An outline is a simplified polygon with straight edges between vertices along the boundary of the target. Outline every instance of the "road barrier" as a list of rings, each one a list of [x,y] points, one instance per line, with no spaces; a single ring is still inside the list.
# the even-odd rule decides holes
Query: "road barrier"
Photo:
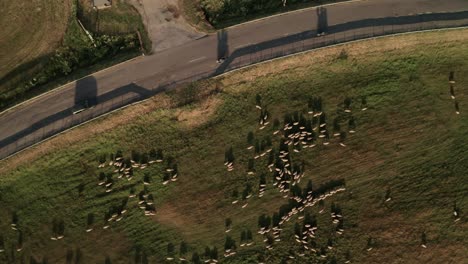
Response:
[[[317,32],[313,30],[280,38],[275,40],[255,44],[235,50],[213,71],[197,73],[175,81],[159,83],[150,90],[139,87],[137,83],[133,83],[124,88],[129,92],[118,96],[105,95],[97,99],[97,105],[90,109],[74,114],[72,109],[57,113],[28,127],[28,128],[0,141],[0,159],[4,159],[18,152],[41,142],[64,131],[105,114],[148,98],[156,94],[170,89],[182,84],[216,76],[240,68],[262,62],[327,46],[359,40],[411,32],[466,27],[468,26],[468,15],[464,11],[459,19],[443,19],[439,21],[432,21],[418,16],[416,21],[412,20],[410,24],[404,24],[396,18],[391,18],[394,23],[389,24],[386,22],[378,26],[368,24],[373,20],[353,24],[353,22],[344,25],[330,26],[326,34],[322,36],[317,36]]]

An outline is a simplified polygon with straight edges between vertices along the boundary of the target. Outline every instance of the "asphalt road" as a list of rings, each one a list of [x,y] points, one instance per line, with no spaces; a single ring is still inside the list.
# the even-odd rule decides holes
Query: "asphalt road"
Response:
[[[225,32],[211,35],[149,56],[143,57],[115,66],[63,87],[4,113],[0,115],[0,158],[4,158],[13,152],[30,145],[39,139],[55,133],[64,127],[73,125],[112,109],[136,98],[149,96],[162,84],[197,78],[203,74],[220,74],[238,66],[269,58],[275,53],[285,55],[285,49],[300,49],[320,42],[324,44],[336,42],[337,37],[353,39],[358,35],[371,34],[376,31],[406,31],[429,27],[436,24],[440,27],[468,26],[468,0],[369,0],[349,2],[326,6],[326,12],[321,14],[319,19],[315,8],[285,14],[229,28]],[[97,98],[96,110],[87,110],[77,115],[71,114],[78,101],[93,97]],[[324,36],[317,37],[317,31],[319,24],[328,33]],[[215,61],[221,56],[227,60],[220,64]]]

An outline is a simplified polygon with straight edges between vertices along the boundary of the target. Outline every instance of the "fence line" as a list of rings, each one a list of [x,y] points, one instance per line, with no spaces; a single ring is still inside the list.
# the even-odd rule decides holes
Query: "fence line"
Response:
[[[417,31],[463,27],[468,26],[468,17],[466,21],[448,24],[433,22],[423,22],[412,25],[395,25],[373,26],[364,28],[360,28],[346,32],[331,33],[324,36],[317,37],[314,33],[302,37],[291,43],[263,48],[259,48],[256,46],[251,46],[240,52],[234,51],[219,68],[214,70],[195,74],[179,80],[162,83],[152,87],[148,94],[127,94],[99,103],[94,107],[77,114],[73,114],[71,108],[69,114],[51,123],[44,121],[44,120],[32,125],[32,132],[20,137],[13,142],[0,147],[0,159],[4,159],[20,151],[59,133],[109,112],[130,104],[144,100],[158,93],[166,91],[182,84],[211,77],[246,66],[273,59],[314,49],[356,40]]]

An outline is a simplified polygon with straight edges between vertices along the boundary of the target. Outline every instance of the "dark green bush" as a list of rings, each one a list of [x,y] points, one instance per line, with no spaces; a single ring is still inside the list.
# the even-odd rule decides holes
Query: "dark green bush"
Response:
[[[80,48],[74,48],[67,46],[60,48],[56,52],[47,63],[42,71],[33,78],[32,80],[25,84],[24,91],[26,91],[38,86],[45,84],[55,78],[66,76],[78,68],[90,66],[101,60],[115,56],[118,53],[133,50],[138,48],[138,39],[135,33],[123,36],[110,36],[104,35],[95,37],[95,46],[91,44]]]

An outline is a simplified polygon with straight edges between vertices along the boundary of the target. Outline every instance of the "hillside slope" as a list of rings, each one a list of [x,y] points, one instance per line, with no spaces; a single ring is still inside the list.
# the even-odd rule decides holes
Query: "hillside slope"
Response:
[[[343,263],[348,259],[355,263],[461,263],[468,258],[466,247],[467,228],[465,212],[467,207],[468,131],[467,107],[468,63],[467,30],[450,30],[383,38],[324,49],[252,67],[161,95],[83,126],[0,163],[0,234],[3,238],[5,251],[0,257],[1,261],[48,257],[49,263],[67,263],[66,258],[79,256],[80,263],[103,263],[107,256],[112,263],[164,263],[167,257],[191,259],[194,252],[206,259],[218,257],[220,263]],[[451,96],[449,76],[452,70],[455,77]],[[238,253],[225,258],[225,248]],[[268,226],[269,232],[260,235],[261,226]]]

